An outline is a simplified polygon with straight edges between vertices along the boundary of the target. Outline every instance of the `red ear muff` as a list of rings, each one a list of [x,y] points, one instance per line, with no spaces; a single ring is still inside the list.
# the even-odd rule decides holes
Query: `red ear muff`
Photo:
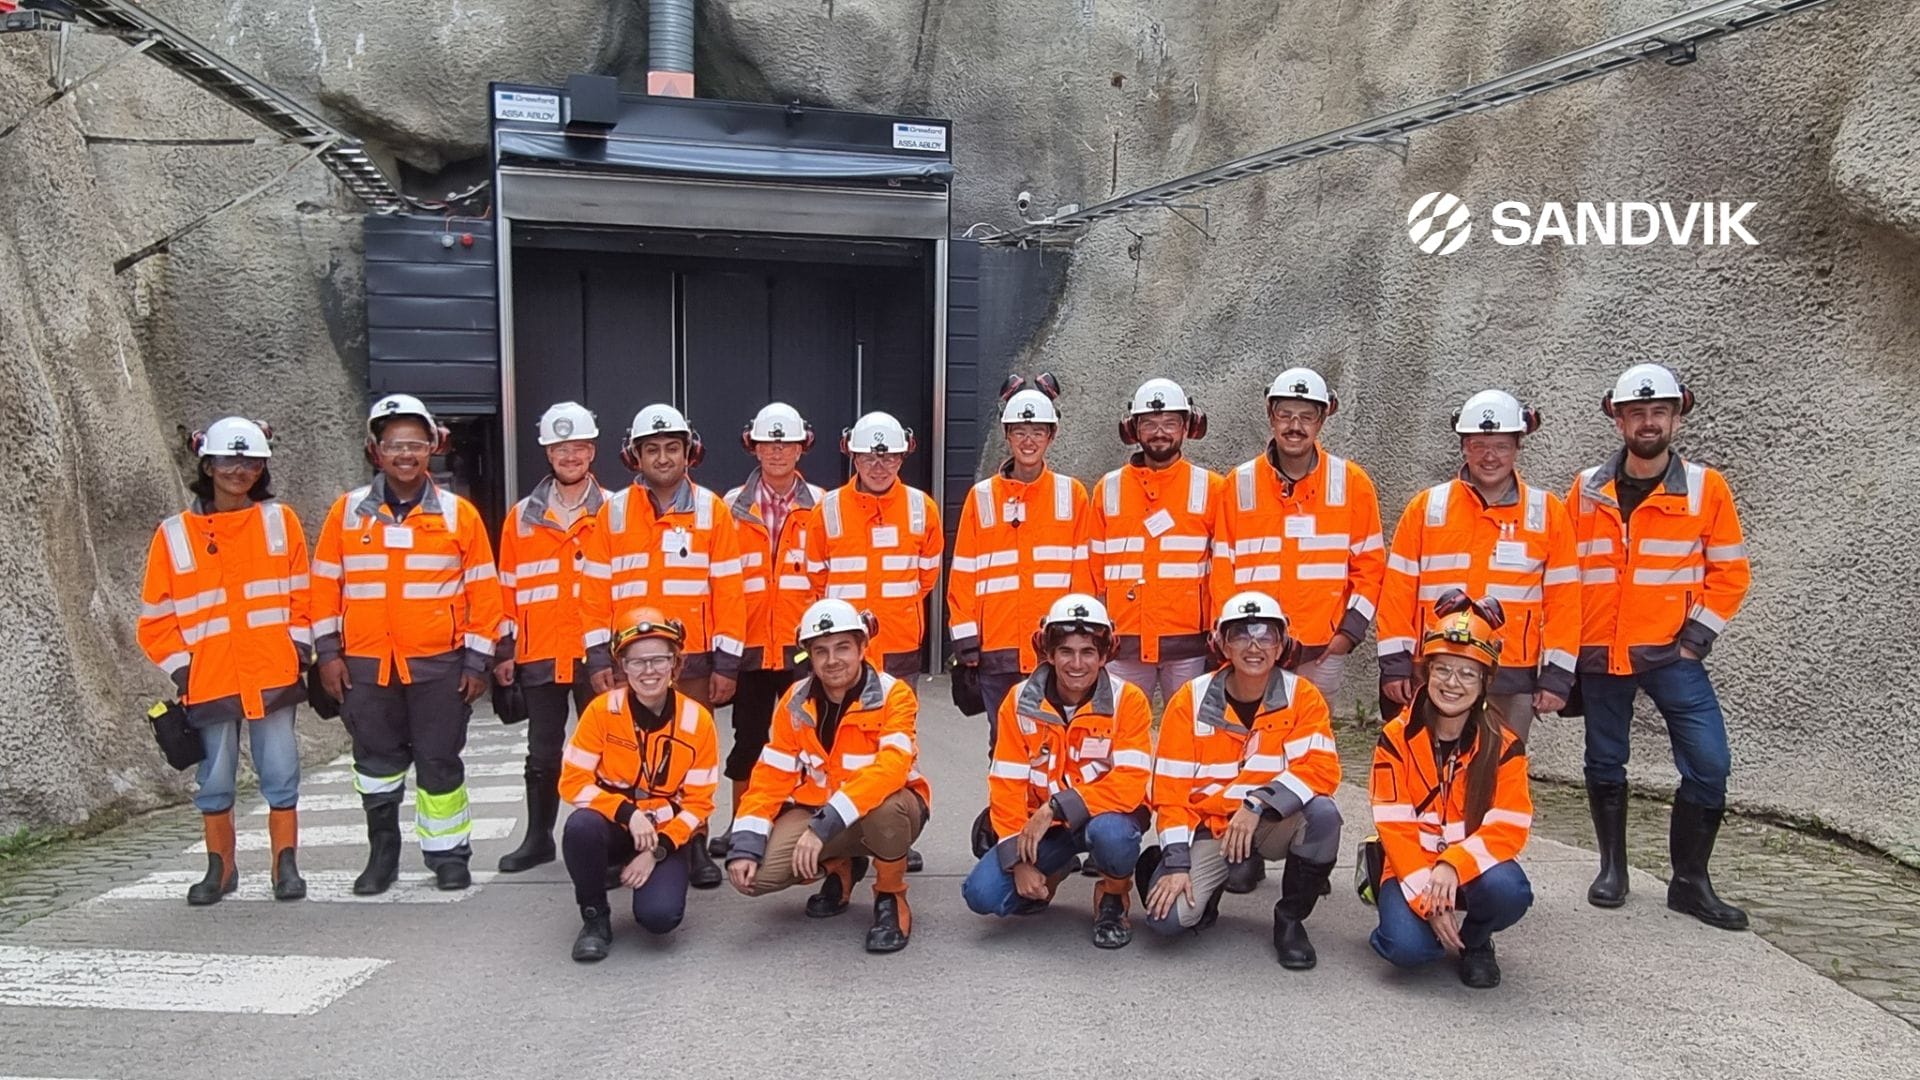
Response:
[[[199,456],[206,439],[206,432],[202,430],[195,430],[189,434],[187,442],[191,453],[195,456]]]
[[[1524,408],[1522,414],[1526,434],[1531,435],[1539,429],[1542,423],[1542,414],[1537,410],[1530,408]]]
[[[620,448],[620,459],[630,472],[640,473],[640,460],[633,442],[629,441]]]
[[[1202,439],[1206,436],[1208,429],[1208,418],[1204,411],[1190,400],[1187,427],[1187,438],[1197,440]]]
[[[1026,380],[1018,374],[1010,374],[1003,383],[999,395],[999,400],[1004,404],[1015,393],[1026,385]]]
[[[1684,416],[1691,412],[1694,405],[1694,397],[1690,389],[1683,384],[1681,390],[1680,413]]]
[[[1613,395],[1611,389],[1602,395],[1600,404],[1601,410],[1606,417],[1610,418],[1615,417],[1615,411],[1613,401]]]
[[[274,432],[271,425],[258,419],[251,421],[260,429],[270,446],[274,438]]]
[[[1338,412],[1340,405],[1337,393],[1330,389],[1328,393],[1329,398],[1323,418],[1329,418]]]
[[[1118,431],[1120,439],[1124,445],[1138,445],[1137,422],[1135,416],[1129,415],[1120,420],[1118,424]]]
[[[697,431],[689,430],[686,442],[688,468],[698,467],[704,461],[704,445]]]
[[[1061,385],[1055,376],[1049,372],[1044,372],[1035,377],[1034,384],[1049,400],[1057,400],[1061,392]]]
[[[912,428],[904,428],[908,442],[904,453],[910,455],[916,452],[918,448],[917,438]]]
[[[815,436],[811,423],[803,421],[804,433],[800,444],[802,453],[810,451],[814,444]],[[755,446],[755,441],[752,437],[752,422],[743,426],[741,437],[742,448],[751,454]],[[844,449],[845,436],[843,432],[843,453]]]
[[[753,424],[750,422],[743,426],[740,438],[742,448],[750,454],[754,451],[754,441],[751,436]]]
[[[430,453],[434,455],[444,455],[449,451],[451,443],[451,432],[448,427],[436,424],[435,429],[436,442]]]
[[[844,456],[851,456],[850,442],[851,428],[843,428],[839,440],[839,447],[840,453]]]

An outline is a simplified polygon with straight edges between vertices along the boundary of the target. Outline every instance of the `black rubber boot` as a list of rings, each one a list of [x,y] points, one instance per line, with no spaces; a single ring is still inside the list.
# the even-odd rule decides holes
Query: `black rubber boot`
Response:
[[[689,885],[693,888],[705,890],[716,889],[725,878],[725,874],[708,851],[707,837],[703,834],[697,834],[690,838],[688,855],[689,861]]]
[[[730,853],[730,832],[712,836],[707,845],[708,855],[717,860],[723,859]]]
[[[531,777],[527,780],[526,800],[528,811],[527,833],[519,846],[499,860],[498,869],[504,873],[517,873],[554,861],[557,855],[553,834],[559,799],[556,780]]]
[[[917,873],[922,871],[924,864],[922,855],[915,849],[910,849],[906,861],[906,870],[910,873]]]
[[[1127,910],[1126,881],[1124,877],[1116,879],[1102,876],[1101,884],[1097,886],[1095,916],[1092,932],[1092,941],[1095,947],[1108,950],[1123,948],[1131,942],[1133,936]]]
[[[190,886],[187,895],[187,902],[192,906],[207,906],[218,902],[237,888],[237,874],[220,854],[208,853],[208,870],[202,880]]]
[[[307,894],[307,885],[297,869],[294,849],[288,848],[280,851],[273,869],[272,894],[276,900],[297,900],[305,898]]]
[[[397,879],[401,842],[398,820],[398,803],[385,803],[367,808],[366,812],[370,847],[367,865],[353,883],[353,893],[357,895],[378,895],[390,888]]]
[[[864,879],[868,869],[868,858],[862,856],[841,860],[829,860],[825,866],[827,873],[816,893],[807,899],[804,911],[808,917],[817,919],[837,916],[849,909],[852,886]]]
[[[1708,868],[1724,813],[1724,808],[1711,808],[1676,799],[1672,811],[1670,830],[1670,849],[1673,871],[1668,888],[1667,906],[1672,910],[1690,915],[1711,926],[1732,931],[1746,930],[1749,925],[1747,914],[1741,909],[1725,902],[1716,895],[1710,880]]]
[[[573,945],[571,955],[574,961],[584,963],[596,962],[605,958],[610,951],[612,933],[609,909],[584,905],[581,909],[583,924]]]
[[[444,891],[458,891],[471,887],[471,875],[467,858],[451,858],[433,867],[437,889]]]
[[[1459,963],[1459,971],[1461,982],[1472,989],[1490,989],[1498,986],[1502,978],[1493,944],[1490,940],[1483,945],[1466,947],[1463,951]]]
[[[1624,905],[1629,889],[1629,880],[1626,847],[1626,823],[1628,792],[1626,785],[1589,781],[1586,786],[1601,864],[1599,873],[1590,886],[1587,896],[1590,904],[1604,908],[1616,908]]]
[[[872,953],[892,953],[904,949],[909,942],[909,931],[902,918],[906,903],[904,895],[892,893],[875,893],[874,920],[866,936],[865,951]]]
[[[1317,965],[1317,955],[1303,924],[1313,910],[1334,868],[1334,863],[1315,864],[1295,855],[1290,855],[1284,865],[1281,878],[1281,898],[1274,906],[1273,939],[1279,964],[1289,970],[1309,970]]]
[[[1245,862],[1228,864],[1228,873],[1223,891],[1240,895],[1253,893],[1266,877],[1265,861],[1256,851]]]

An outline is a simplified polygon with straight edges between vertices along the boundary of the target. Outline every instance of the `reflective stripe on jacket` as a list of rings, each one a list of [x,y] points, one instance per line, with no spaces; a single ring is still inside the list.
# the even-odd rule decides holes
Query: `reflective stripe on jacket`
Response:
[[[960,512],[947,591],[950,626],[955,652],[964,656],[979,653],[983,672],[1031,672],[1037,663],[1031,638],[1054,600],[1071,592],[1094,593],[1095,585],[1090,562],[1091,517],[1086,490],[1077,479],[1045,469],[1031,484],[1012,479],[1008,466],[971,489]]]
[[[797,478],[791,506],[776,542],[758,511],[759,469],[753,470],[743,484],[724,495],[739,535],[746,620],[743,668],[781,670],[794,666],[797,628],[806,608],[818,596],[807,566],[806,547],[810,530],[817,528],[816,507],[826,493],[820,488]]]
[[[270,711],[304,699],[299,676],[311,650],[309,561],[305,537],[293,508],[267,500],[241,510],[214,514],[201,505],[166,519],[155,531],[146,560],[137,635],[142,651],[174,681],[194,720],[210,723],[233,718],[259,719]]]
[[[1425,896],[1434,867],[1443,860],[1454,867],[1463,886],[1501,862],[1516,858],[1528,840],[1532,815],[1524,744],[1502,727],[1499,763],[1492,802],[1478,828],[1468,832],[1466,806],[1469,768],[1476,755],[1487,750],[1465,737],[1450,766],[1437,762],[1430,729],[1421,718],[1426,703],[1422,694],[1404,714],[1389,722],[1381,733],[1372,759],[1370,790],[1375,825],[1385,858],[1384,878],[1397,881],[1410,907],[1424,918],[1428,909]]]
[[[1183,870],[1190,866],[1190,845],[1202,836],[1221,837],[1232,814],[1242,808],[1289,817],[1315,796],[1332,796],[1342,775],[1327,704],[1318,688],[1289,672],[1275,670],[1251,727],[1241,725],[1226,698],[1226,678],[1231,669],[1224,666],[1181,687],[1170,700],[1163,715],[1155,759],[1151,801],[1167,867]]]
[[[1115,623],[1119,659],[1155,664],[1206,655],[1213,608],[1209,585],[1213,524],[1226,482],[1218,475],[1182,459],[1159,471],[1146,466],[1138,453],[1132,462],[1103,476],[1092,491],[1090,542],[1096,587]]]
[[[857,478],[826,493],[817,509],[819,528],[809,529],[806,544],[808,568],[816,583],[816,596],[842,599],[876,616],[879,626],[869,651],[879,659],[902,654],[917,654],[924,648],[925,630],[922,602],[939,581],[944,540],[937,508],[926,493],[897,481],[885,493],[875,495],[859,490]]]
[[[577,516],[566,526],[549,507],[555,480],[550,476],[540,482],[529,496],[513,506],[500,532],[499,575],[508,630],[499,647],[499,659],[516,659],[516,680],[526,686],[573,682],[575,666],[584,658],[582,611],[583,568],[586,557],[586,537],[597,525],[597,511],[609,494],[592,482]]]
[[[559,794],[576,808],[593,811],[625,828],[635,813],[643,814],[677,847],[684,846],[712,813],[720,774],[715,723],[709,710],[688,696],[676,694],[676,715],[653,732],[637,727],[629,688],[622,685],[595,698],[582,713],[563,754]]]
[[[917,768],[917,698],[908,682],[883,674],[868,663],[858,696],[848,701],[836,727],[831,748],[820,743],[811,677],[798,678],[782,697],[774,713],[769,735],[736,812],[729,858],[762,859],[773,821],[790,804],[813,810],[812,830],[823,840],[829,840],[902,789],[911,789],[930,808],[930,787]]]
[[[1433,624],[1432,605],[1449,590],[1462,589],[1475,600],[1490,597],[1500,600],[1505,612],[1499,668],[1491,693],[1530,693],[1539,688],[1565,697],[1572,688],[1581,614],[1579,575],[1571,518],[1556,495],[1516,480],[1511,499],[1490,506],[1465,479],[1454,479],[1422,491],[1409,502],[1396,527],[1380,598],[1377,632],[1381,681],[1411,677],[1422,633]]]
[[[1242,464],[1229,475],[1214,528],[1211,594],[1218,603],[1242,590],[1261,590],[1276,598],[1289,619],[1289,633],[1305,647],[1321,648],[1342,630],[1358,644],[1374,618],[1386,562],[1377,497],[1371,477],[1357,465],[1321,450],[1315,468],[1288,493],[1273,462],[1271,444],[1268,454]]]
[[[408,661],[464,651],[464,668],[484,674],[492,664],[497,641],[507,630],[491,544],[478,512],[468,501],[428,480],[419,502],[400,523],[385,508],[384,476],[335,500],[322,528],[312,564],[313,590],[312,610],[316,657],[321,662],[341,655],[378,660],[378,684],[413,682]]]
[[[1740,607],[1752,579],[1741,526],[1728,484],[1717,470],[1672,455],[1663,482],[1635,509],[1630,523],[1622,523],[1614,484],[1623,449],[1607,465],[1586,469],[1576,479],[1569,498],[1581,573],[1583,624],[1577,668],[1584,672],[1623,674],[1649,670],[1680,659],[1682,644],[1703,658]]]
[[[741,583],[740,545],[732,517],[714,492],[685,480],[663,512],[656,512],[651,491],[637,482],[610,495],[600,509],[596,526],[587,538],[583,594],[584,642],[591,671],[612,668],[611,637],[627,610],[647,605],[685,623],[685,655],[710,660],[712,673],[730,677],[737,675],[745,647],[746,605]]]
[[[1091,698],[1066,718],[1046,694],[1055,674],[1051,664],[1044,663],[1001,704],[988,781],[991,825],[999,842],[996,852],[1002,866],[1009,869],[1017,860],[1016,838],[1034,812],[1055,797],[1065,814],[1059,824],[1077,830],[1099,813],[1132,813],[1144,806],[1152,767],[1151,706],[1143,691],[1103,670],[1098,676]]]

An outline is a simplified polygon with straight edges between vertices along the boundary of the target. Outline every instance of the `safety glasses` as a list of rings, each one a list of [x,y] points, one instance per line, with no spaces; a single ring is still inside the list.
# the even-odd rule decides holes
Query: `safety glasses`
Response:
[[[1280,627],[1270,622],[1243,622],[1229,625],[1223,633],[1227,644],[1236,646],[1255,645],[1270,647],[1277,647],[1281,642],[1283,635]]]

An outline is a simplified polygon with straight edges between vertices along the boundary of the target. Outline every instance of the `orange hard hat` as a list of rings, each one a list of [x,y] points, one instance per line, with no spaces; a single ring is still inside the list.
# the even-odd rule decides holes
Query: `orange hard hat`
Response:
[[[621,628],[614,637],[613,652],[617,656],[630,644],[643,639],[654,638],[667,641],[677,653],[683,648],[686,636],[684,626],[679,620],[668,617],[654,607],[640,607],[627,612],[619,622]]]
[[[1422,635],[1421,658],[1437,655],[1451,655],[1471,660],[1491,668],[1497,667],[1503,641],[1496,635],[1505,622],[1504,612],[1498,600],[1489,597],[1473,602],[1462,589],[1452,589],[1441,596],[1434,604],[1435,625]]]

